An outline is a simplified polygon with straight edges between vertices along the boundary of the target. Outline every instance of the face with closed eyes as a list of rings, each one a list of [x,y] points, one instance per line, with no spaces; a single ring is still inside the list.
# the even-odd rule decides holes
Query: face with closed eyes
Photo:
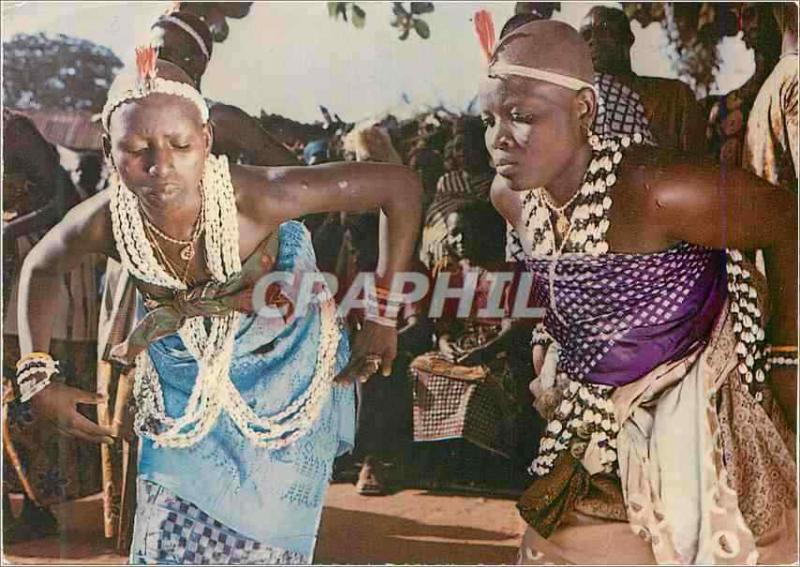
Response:
[[[586,97],[595,97],[587,89],[579,93],[560,86],[522,77],[507,76],[500,78],[486,77],[481,83],[480,98],[483,122],[486,126],[485,141],[498,175],[506,178],[511,188],[520,191],[548,185],[564,171],[575,155],[578,148],[585,143],[586,113]]]
[[[209,128],[204,125],[199,111],[193,103],[183,97],[159,93],[154,93],[144,98],[128,101],[119,106],[111,116],[106,146],[124,184],[149,206],[167,206],[180,203],[199,186],[203,175],[205,161],[211,146],[211,138]]]

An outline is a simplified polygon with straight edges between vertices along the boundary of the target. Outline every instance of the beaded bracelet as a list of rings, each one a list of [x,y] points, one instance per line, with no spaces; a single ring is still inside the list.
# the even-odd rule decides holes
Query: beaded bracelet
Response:
[[[59,372],[58,367],[58,362],[54,360],[49,354],[35,352],[24,356],[17,364],[16,382],[20,393],[20,402],[25,403],[48,386],[51,382],[52,378]]]
[[[767,358],[767,363],[771,366],[798,366],[798,358],[796,357],[772,356]]]

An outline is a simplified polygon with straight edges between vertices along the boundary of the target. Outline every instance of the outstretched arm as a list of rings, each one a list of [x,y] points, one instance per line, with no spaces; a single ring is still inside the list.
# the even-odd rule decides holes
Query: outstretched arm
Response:
[[[687,241],[715,248],[734,248],[744,250],[762,249],[764,253],[772,310],[767,335],[768,341],[775,345],[797,345],[797,271],[798,267],[797,214],[795,195],[788,191],[774,186],[749,173],[739,169],[722,171],[715,167],[692,165],[682,165],[664,168],[653,175],[651,186],[654,200],[654,219],[671,239]],[[771,386],[788,417],[793,422],[796,409],[796,374],[794,368],[773,369]]]
[[[250,211],[256,223],[272,226],[282,221],[314,213],[339,211],[350,212],[379,209],[387,216],[386,230],[381,232],[380,254],[376,279],[379,286],[389,289],[396,274],[409,270],[421,220],[421,204],[422,184],[417,174],[404,166],[380,163],[335,163],[311,167],[261,168],[243,168],[241,180],[248,188],[240,209]],[[362,364],[365,355],[376,354],[381,355],[383,375],[389,375],[397,346],[396,330],[367,321],[364,328],[355,341],[350,367],[339,377],[344,380],[352,379],[350,371]]]
[[[249,203],[245,205],[261,223],[272,224],[314,213],[341,211],[356,212],[379,209],[385,213],[388,221],[388,232],[379,262],[378,284],[388,287],[395,273],[408,270],[421,221],[421,199],[422,187],[418,174],[401,164],[363,163],[336,163],[305,167],[265,168],[247,168],[248,184],[257,186],[248,192]]]

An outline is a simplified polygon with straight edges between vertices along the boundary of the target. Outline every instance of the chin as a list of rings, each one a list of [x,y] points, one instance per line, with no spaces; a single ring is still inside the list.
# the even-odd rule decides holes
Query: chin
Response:
[[[521,192],[526,191],[535,186],[533,183],[514,174],[505,174],[497,173],[506,182],[506,186],[511,190],[517,192]]]

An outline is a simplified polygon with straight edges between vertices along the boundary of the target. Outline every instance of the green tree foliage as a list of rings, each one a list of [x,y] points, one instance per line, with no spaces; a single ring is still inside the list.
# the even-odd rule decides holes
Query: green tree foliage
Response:
[[[109,49],[85,40],[60,34],[52,38],[44,34],[18,34],[3,44],[4,52],[3,68],[4,76],[3,85],[4,105],[14,108],[25,109],[51,108],[55,109],[100,111],[105,101],[107,91],[116,73],[122,66],[120,59]]]
[[[401,2],[393,2],[393,19],[389,24],[399,30],[399,40],[406,40],[413,30],[420,38],[425,39],[430,38],[430,26],[423,20],[421,16],[434,11],[434,6],[432,2],[410,2],[407,7]],[[350,21],[356,28],[363,28],[366,23],[366,11],[355,2],[327,2],[329,14],[334,19],[341,19],[346,22]]]

